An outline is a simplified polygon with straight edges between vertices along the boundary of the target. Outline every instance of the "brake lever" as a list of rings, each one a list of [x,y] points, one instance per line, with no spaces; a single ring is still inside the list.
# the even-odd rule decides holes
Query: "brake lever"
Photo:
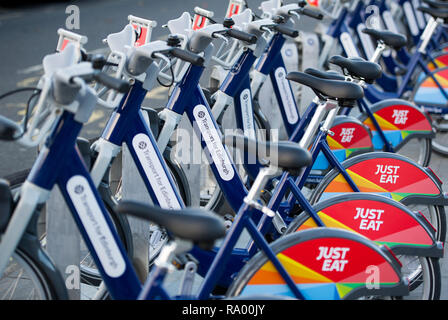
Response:
[[[158,58],[166,62],[167,63],[167,67],[170,67],[171,65],[171,61],[168,57],[163,54],[159,52],[160,53],[154,53],[153,56]]]
[[[83,75],[79,76],[72,77],[69,82],[71,83],[78,86],[80,88],[80,92],[86,89],[85,88],[86,81],[89,82],[92,80],[93,76],[91,75]]]
[[[300,20],[300,15],[294,10],[290,10],[288,13],[291,15],[298,17],[296,18]]]
[[[229,42],[229,40],[224,36],[220,33],[216,32],[211,35],[215,38],[219,38],[222,39],[227,45]]]
[[[260,27],[260,30],[267,32],[270,35],[268,36],[272,36],[274,32],[269,28],[274,26],[275,25],[271,25],[269,26],[264,26]]]

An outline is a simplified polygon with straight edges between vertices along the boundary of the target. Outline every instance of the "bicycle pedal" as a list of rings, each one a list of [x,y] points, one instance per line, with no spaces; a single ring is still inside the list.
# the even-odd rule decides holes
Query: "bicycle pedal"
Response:
[[[261,192],[260,197],[262,201],[266,204],[268,204],[272,196],[272,193],[270,191],[263,189]]]
[[[191,262],[197,265],[199,262],[198,260],[194,258],[191,254],[187,253],[182,254],[176,255],[176,257],[172,260],[172,264],[176,267],[177,270],[184,270],[189,262]]]
[[[303,209],[300,204],[296,203],[295,203],[291,209],[288,215],[288,216],[293,217],[294,217],[298,215],[302,212],[303,212]]]

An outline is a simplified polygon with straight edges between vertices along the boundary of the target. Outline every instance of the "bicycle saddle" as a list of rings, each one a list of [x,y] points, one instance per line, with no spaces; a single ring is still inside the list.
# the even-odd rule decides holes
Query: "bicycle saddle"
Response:
[[[5,231],[9,221],[13,204],[13,200],[9,184],[6,180],[2,179],[0,179],[0,233],[4,232]]]
[[[364,94],[362,88],[357,84],[352,82],[348,82],[337,80],[331,80],[319,78],[306,73],[298,72],[290,72],[286,77],[287,79],[307,86],[313,89],[317,95],[324,99],[329,98],[337,100],[346,106],[345,102],[349,102],[348,105],[350,105],[353,100],[357,100],[362,98]]]
[[[376,63],[367,61],[361,58],[356,57],[348,58],[337,55],[331,57],[328,62],[347,70],[348,74],[354,77],[364,79],[368,83],[373,83],[377,79],[381,77],[382,73],[382,69],[380,65]]]
[[[0,116],[0,140],[4,140],[8,141],[15,140],[17,137],[21,132],[22,131],[19,125],[13,121],[3,116]]]
[[[448,9],[448,2],[444,2],[435,0],[424,0],[422,1],[432,7],[437,8],[444,9]]]
[[[448,19],[448,8],[446,9],[437,8],[423,7],[418,7],[418,10],[424,13],[426,13],[432,16],[432,17],[436,19],[439,18],[446,20]]]
[[[134,201],[122,201],[116,207],[117,213],[125,214],[140,218],[154,223],[164,228],[174,236],[183,239],[192,241],[202,248],[206,249],[210,249],[214,246],[214,241],[225,235],[225,227],[223,222],[215,213],[199,208],[187,208],[180,210],[163,209],[159,207],[144,204]]]
[[[404,35],[386,30],[379,30],[367,28],[363,28],[362,32],[369,35],[376,40],[376,41],[381,40],[387,45],[397,50],[405,46],[407,42],[407,38]]]
[[[271,164],[284,170],[289,172],[293,175],[298,175],[303,167],[310,165],[312,161],[312,157],[308,150],[302,148],[296,143],[287,141],[271,142],[263,142],[254,140],[242,135],[228,134],[223,139],[224,143],[232,147],[246,152],[256,157],[260,162],[267,161]]]
[[[337,72],[331,70],[329,71],[322,71],[312,68],[307,68],[304,72],[313,76],[318,77],[323,79],[334,80],[338,80],[343,81],[345,80],[345,76]]]

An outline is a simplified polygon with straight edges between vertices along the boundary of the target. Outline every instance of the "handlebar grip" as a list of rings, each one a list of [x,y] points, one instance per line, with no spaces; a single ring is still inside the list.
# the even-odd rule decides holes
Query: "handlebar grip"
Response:
[[[129,91],[130,87],[130,84],[126,81],[112,77],[105,73],[101,72],[97,72],[93,74],[93,79],[107,87],[117,91],[121,93],[125,93]]]
[[[323,14],[314,10],[313,10],[306,8],[302,8],[302,10],[300,11],[302,14],[318,20],[322,20],[323,18]]]
[[[226,33],[228,36],[239,40],[244,41],[251,44],[255,44],[256,43],[258,39],[257,36],[254,35],[249,33],[234,29],[229,29]]]
[[[274,30],[281,33],[291,37],[294,38],[296,38],[299,34],[299,32],[298,31],[284,25],[276,25],[274,28]]]
[[[204,58],[198,55],[188,51],[178,48],[174,48],[170,51],[173,56],[185,61],[186,61],[194,65],[201,66],[204,64]]]

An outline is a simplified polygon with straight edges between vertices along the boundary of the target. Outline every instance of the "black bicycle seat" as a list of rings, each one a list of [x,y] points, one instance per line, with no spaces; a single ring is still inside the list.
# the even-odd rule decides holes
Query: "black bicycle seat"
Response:
[[[21,129],[19,125],[13,121],[5,117],[0,115],[0,140],[6,140],[8,141],[15,140],[20,132],[21,132]]]
[[[432,16],[432,17],[436,19],[439,18],[446,20],[448,19],[448,9],[435,8],[427,7],[418,7],[418,10],[424,13],[426,13]]]
[[[377,79],[381,77],[382,73],[382,69],[380,65],[376,63],[367,61],[361,58],[356,57],[348,58],[337,55],[331,57],[328,62],[347,70],[348,74],[356,78],[360,78],[364,80],[368,83],[373,83]]]
[[[329,98],[334,99],[339,101],[343,104],[347,101],[351,103],[355,100],[361,99],[364,95],[363,90],[358,84],[351,82],[342,81],[338,80],[329,80],[316,77],[306,73],[298,72],[290,72],[286,77],[287,79],[307,86],[313,89],[316,93],[318,95],[324,98]]]
[[[324,79],[333,80],[338,80],[343,81],[345,80],[345,76],[335,71],[322,71],[312,68],[307,68],[305,71],[305,73],[310,74],[310,75]]]
[[[263,142],[254,140],[242,135],[228,134],[223,139],[225,144],[248,153],[256,157],[260,161],[267,161],[274,166],[278,167],[289,172],[293,175],[298,175],[303,167],[310,165],[312,161],[312,157],[308,150],[302,148],[296,143],[287,141],[271,142]]]
[[[381,40],[388,46],[393,48],[397,50],[403,47],[407,44],[407,39],[404,35],[386,30],[379,30],[367,28],[363,28],[362,32],[369,35],[377,41]]]
[[[197,244],[204,249],[211,249],[215,241],[225,235],[225,227],[223,222],[215,213],[199,208],[187,208],[180,210],[163,209],[159,207],[147,205],[134,201],[121,201],[116,207],[117,213],[125,214],[140,218],[154,223],[164,228],[174,236],[185,240],[189,240]]]
[[[448,2],[443,1],[431,0],[424,0],[422,1],[432,7],[437,8],[444,9],[448,9]]]

